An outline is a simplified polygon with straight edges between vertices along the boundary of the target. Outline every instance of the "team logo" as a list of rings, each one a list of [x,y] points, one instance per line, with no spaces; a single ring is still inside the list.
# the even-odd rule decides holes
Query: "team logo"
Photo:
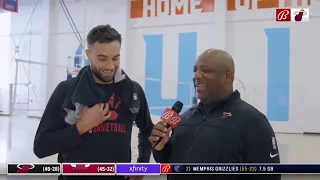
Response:
[[[133,93],[133,100],[137,100],[137,94],[135,93]]]
[[[31,170],[35,168],[35,165],[31,164],[18,164],[17,167],[17,173],[29,173],[30,171]]]
[[[90,168],[90,164],[70,164],[70,166],[74,169],[76,173],[85,173],[85,172],[88,168],[89,166]]]
[[[294,19],[297,23],[298,22],[303,21],[303,18],[305,19],[304,21],[309,21],[309,16],[308,9],[304,10],[306,9],[302,9],[298,10],[293,10],[292,15],[293,13]]]
[[[178,173],[183,171],[183,166],[177,165],[174,166],[174,170],[177,174]]]
[[[226,119],[227,117],[231,117],[232,115],[232,113],[230,112],[224,112],[222,116],[222,119]]]

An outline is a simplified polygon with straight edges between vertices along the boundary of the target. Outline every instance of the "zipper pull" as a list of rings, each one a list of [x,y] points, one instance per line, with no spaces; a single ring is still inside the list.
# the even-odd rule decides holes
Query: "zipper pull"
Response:
[[[206,115],[204,115],[202,119],[204,121],[206,119]]]

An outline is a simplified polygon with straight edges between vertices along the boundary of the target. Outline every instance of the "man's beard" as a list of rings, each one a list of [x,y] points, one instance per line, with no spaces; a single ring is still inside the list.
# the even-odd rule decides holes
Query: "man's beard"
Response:
[[[112,77],[104,77],[99,71],[96,67],[91,66],[91,70],[95,77],[101,81],[107,83],[112,83],[114,78],[114,74]]]

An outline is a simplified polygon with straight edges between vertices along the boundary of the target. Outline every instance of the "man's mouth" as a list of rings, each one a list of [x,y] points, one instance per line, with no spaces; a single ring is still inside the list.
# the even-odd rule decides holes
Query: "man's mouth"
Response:
[[[197,90],[204,90],[205,89],[205,85],[197,84],[196,87]]]
[[[101,70],[102,74],[105,76],[112,76],[113,74],[113,70]]]

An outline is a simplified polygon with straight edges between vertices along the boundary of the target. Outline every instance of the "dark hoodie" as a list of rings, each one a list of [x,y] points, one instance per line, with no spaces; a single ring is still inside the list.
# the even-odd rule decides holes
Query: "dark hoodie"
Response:
[[[74,85],[77,78],[61,82],[54,91],[48,103],[40,122],[34,141],[34,152],[38,158],[42,158],[59,153],[58,160],[61,163],[78,163],[76,162],[97,163],[102,162],[104,163],[131,162],[131,137],[132,127],[134,120],[139,130],[139,143],[138,147],[139,151],[139,156],[136,162],[149,162],[151,151],[151,145],[148,141],[148,137],[150,136],[153,126],[150,116],[146,99],[142,87],[137,83],[127,77],[119,82],[111,84],[94,84],[87,85],[100,90],[104,95],[100,98],[89,94],[81,96],[88,97],[95,98],[102,102],[108,102],[113,115],[111,118],[92,130],[81,136],[79,135],[75,122],[71,122],[75,119],[67,119],[66,109],[62,107],[68,107],[66,104],[67,99],[75,93],[71,93],[70,89],[74,88]],[[123,177],[78,177],[73,179],[123,179]],[[139,109],[136,114],[132,112],[132,103],[135,99],[139,102]],[[132,92],[135,86],[137,94]],[[75,107],[69,107],[70,110],[75,110]],[[69,179],[73,177],[63,177],[63,179]],[[70,102],[75,103],[73,98]],[[84,100],[81,104],[86,103]]]

